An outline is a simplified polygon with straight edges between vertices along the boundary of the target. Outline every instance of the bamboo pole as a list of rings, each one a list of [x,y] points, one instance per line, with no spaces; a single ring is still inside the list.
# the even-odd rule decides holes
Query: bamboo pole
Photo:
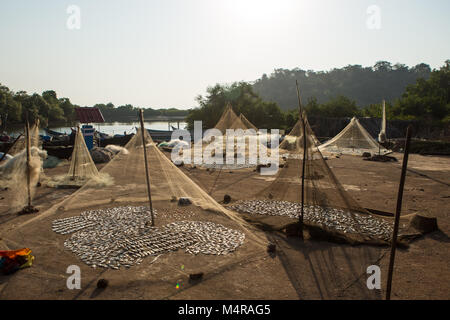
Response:
[[[302,108],[300,94],[299,89],[298,82],[296,79],[296,87],[298,100],[299,110],[299,117],[302,118]]]
[[[72,180],[74,181],[76,177],[76,169],[78,157],[77,156],[77,141],[82,138],[84,139],[85,138],[80,136],[81,132],[80,130],[80,126],[77,126],[77,131],[75,139],[73,148],[72,157],[74,162]]]
[[[386,291],[386,300],[390,300],[391,295],[392,281],[394,265],[396,248],[397,243],[397,239],[402,202],[404,186],[406,175],[409,152],[409,149],[411,137],[411,126],[408,126],[407,131],[406,137],[404,154],[401,175],[399,186],[395,218],[393,232],[392,236],[390,257],[388,275]]]
[[[31,175],[30,164],[31,153],[30,142],[29,123],[28,119],[28,115],[26,115],[26,124],[25,128],[26,134],[26,149],[27,161],[26,159],[27,167],[26,173],[27,177],[27,186],[28,204],[28,208],[31,208],[31,180],[30,173]]]
[[[299,108],[299,118],[302,122],[303,136],[303,150],[302,171],[302,177],[301,198],[301,210],[299,218],[299,229],[300,227],[299,234],[301,239],[303,239],[303,227],[304,205],[304,183],[306,159],[306,132],[305,128],[306,128],[305,120],[303,117],[302,112],[302,108],[299,89],[298,82],[296,79],[296,86]]]
[[[306,119],[302,118],[303,134],[303,151],[302,172],[302,180],[301,201],[301,213],[299,218],[300,220],[300,238],[303,239],[303,232],[304,212],[304,194],[305,174],[305,170],[307,158],[306,134],[306,129],[305,120]]]
[[[142,140],[144,156],[145,165],[146,177],[147,187],[149,202],[152,221],[152,226],[154,226],[154,218],[152,204],[151,191],[150,184],[150,180],[148,168],[147,154],[146,149],[146,144],[144,132],[145,132],[144,123],[143,109],[140,109],[140,113],[139,113],[141,129]]]

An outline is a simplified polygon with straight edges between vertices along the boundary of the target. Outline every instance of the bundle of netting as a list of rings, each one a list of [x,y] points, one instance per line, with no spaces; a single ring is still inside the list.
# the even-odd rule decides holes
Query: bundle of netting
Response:
[[[353,155],[362,155],[363,153],[380,154],[386,154],[392,152],[379,144],[366,130],[359,122],[355,116],[346,127],[337,135],[333,138],[319,146],[321,152],[330,154],[339,153]]]
[[[92,186],[100,187],[104,187],[113,183],[112,178],[107,174],[99,173],[95,164],[87,147],[83,136],[78,126],[76,134],[69,170],[67,174],[48,179],[46,183],[49,187],[80,187],[90,180]],[[126,151],[121,150],[125,154]]]
[[[239,212],[257,215],[268,215],[289,217],[298,220],[301,214],[303,205],[303,222],[313,234],[323,233],[331,238],[337,238],[352,242],[388,243],[392,230],[392,223],[381,217],[373,215],[356,202],[351,195],[347,193],[323,158],[317,146],[314,135],[306,119],[302,117],[305,121],[305,125],[297,126],[296,138],[289,142],[289,150],[291,157],[285,157],[286,161],[273,180],[269,185],[250,200],[241,200],[232,205],[232,209]],[[302,182],[304,187],[302,203]]]
[[[13,148],[13,157],[7,161],[3,161],[0,167],[0,184],[3,188],[7,188],[10,195],[9,200],[9,211],[17,212],[26,206],[33,199],[37,185],[39,181],[42,172],[43,162],[47,157],[47,152],[38,147],[39,130],[37,122],[28,132],[30,133],[27,137],[26,132],[22,139],[17,141]],[[27,139],[29,139],[29,149],[27,149]]]

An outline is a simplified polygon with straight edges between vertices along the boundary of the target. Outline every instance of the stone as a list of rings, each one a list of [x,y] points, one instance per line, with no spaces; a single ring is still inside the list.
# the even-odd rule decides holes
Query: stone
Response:
[[[202,278],[204,274],[203,272],[198,272],[200,273],[194,273],[189,275],[190,280],[194,280],[194,281],[202,279]]]
[[[178,205],[183,206],[191,205],[192,203],[190,199],[185,197],[180,197],[178,200]]]
[[[269,243],[267,247],[267,252],[270,253],[275,253],[276,251],[276,245],[272,243]]]
[[[431,218],[423,216],[417,214],[410,220],[410,225],[423,234],[432,232],[438,230],[437,219],[438,218],[433,217]]]
[[[97,283],[97,288],[100,289],[104,289],[108,286],[109,282],[108,280],[104,279],[99,279]]]
[[[300,237],[300,226],[298,222],[294,222],[296,223],[292,223],[286,226],[285,231],[286,235],[289,237]]]
[[[224,197],[223,203],[226,204],[230,203],[231,201],[231,196],[227,194],[225,194]]]

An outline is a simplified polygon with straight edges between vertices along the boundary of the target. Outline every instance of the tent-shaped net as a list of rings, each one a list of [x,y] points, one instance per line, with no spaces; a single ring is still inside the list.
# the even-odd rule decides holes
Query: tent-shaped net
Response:
[[[392,152],[378,144],[359,122],[355,116],[346,127],[336,136],[318,147],[322,153],[339,153],[353,155],[361,155],[366,152],[373,154],[378,154],[376,153],[385,154]]]
[[[302,155],[303,145],[303,123],[301,117],[297,122],[288,135],[285,136],[283,140],[279,146],[281,154],[286,157],[295,157],[297,158]],[[313,143],[318,146],[320,143],[311,129],[309,123],[305,114],[302,115],[302,116],[306,123],[307,137],[307,141],[311,140],[311,143]]]
[[[216,202],[181,171],[158,149],[146,130],[139,130],[125,147],[128,152],[120,152],[99,172],[108,175],[112,178],[113,184],[99,187],[95,181],[91,180],[65,200],[22,224],[4,236],[4,239],[32,248],[41,261],[38,267],[55,276],[71,264],[82,266],[85,274],[100,274],[98,269],[124,269],[135,267],[142,263],[150,265],[152,261],[161,256],[175,255],[174,259],[180,256],[190,261],[206,272],[255,251],[260,252],[266,244],[265,238],[257,234],[238,214],[224,208]],[[143,139],[145,142],[149,171],[152,206],[149,206],[147,183],[145,169]],[[198,263],[187,257],[186,253],[192,256],[201,255],[206,258]]]
[[[95,164],[87,147],[83,136],[78,126],[75,138],[73,151],[72,153],[70,165],[68,173],[64,175],[55,177],[47,180],[47,185],[51,187],[67,187],[71,186],[76,187],[80,187],[88,181],[93,185],[95,184],[99,187],[112,184],[112,178],[107,174],[103,173],[99,173]]]
[[[42,150],[39,141],[39,122],[36,122],[29,130],[29,137],[24,133],[15,143],[8,152],[14,157],[8,161],[3,161],[0,167],[0,185],[4,188],[8,188],[9,196],[8,195],[9,211],[13,212],[17,212],[25,207],[28,203],[29,196],[32,200],[36,190],[37,183],[38,183],[42,172],[43,162],[47,156],[46,152]],[[28,185],[27,145],[27,137],[30,141],[29,160],[29,174],[30,180]]]
[[[279,170],[273,181],[262,191],[253,196],[253,199],[238,201],[230,207],[239,212],[260,215],[284,216],[297,219],[301,213],[301,199],[303,163],[305,160],[304,183],[304,223],[310,230],[324,232],[328,235],[351,242],[387,243],[390,238],[392,230],[392,224],[382,218],[371,214],[357,203],[345,190],[327,164],[317,146],[316,140],[308,123],[305,118],[305,131],[302,123],[295,128],[297,139],[290,144],[289,151],[291,155],[298,155],[291,157],[287,157],[284,164]],[[304,130],[307,138],[303,139]]]
[[[246,128],[255,130],[257,132],[258,130],[255,125],[254,125],[241,113],[239,116],[240,120]]]
[[[266,148],[267,142],[271,140],[269,135],[262,137],[257,135],[257,130],[241,113],[241,117],[237,117],[229,103],[223,113],[220,119],[214,128],[219,130],[222,134],[221,138],[213,137],[209,133],[205,133],[202,143],[202,149],[204,153],[213,157],[219,154],[223,155],[216,158],[219,161],[204,161],[202,164],[203,167],[211,168],[239,169],[253,167],[258,164],[267,162],[266,158],[271,157],[270,149]],[[232,161],[226,159],[231,150]],[[230,134],[230,130],[236,134],[233,138]],[[250,162],[250,158],[256,159]],[[230,144],[234,144],[227,149]],[[195,152],[190,153],[194,156]],[[244,124],[246,121],[249,125]]]
[[[219,130],[221,131],[223,135],[225,135],[227,129],[236,128],[236,129],[240,128],[242,129],[246,128],[246,127],[235,113],[232,108],[231,104],[228,103],[221,117],[217,123],[214,128]]]

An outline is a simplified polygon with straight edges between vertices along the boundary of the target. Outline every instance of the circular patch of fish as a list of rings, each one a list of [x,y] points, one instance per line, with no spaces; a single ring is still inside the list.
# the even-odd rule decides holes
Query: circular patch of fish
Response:
[[[239,231],[227,228],[219,224],[201,221],[178,221],[167,224],[161,227],[151,227],[151,215],[148,207],[137,207],[127,206],[86,211],[77,216],[53,220],[52,226],[53,231],[60,234],[74,233],[64,242],[64,246],[78,256],[82,261],[91,266],[118,269],[122,267],[130,267],[141,263],[145,257],[158,255],[182,249],[191,254],[197,254],[224,255],[232,252],[244,242],[245,234]],[[156,209],[153,214],[157,214]]]

